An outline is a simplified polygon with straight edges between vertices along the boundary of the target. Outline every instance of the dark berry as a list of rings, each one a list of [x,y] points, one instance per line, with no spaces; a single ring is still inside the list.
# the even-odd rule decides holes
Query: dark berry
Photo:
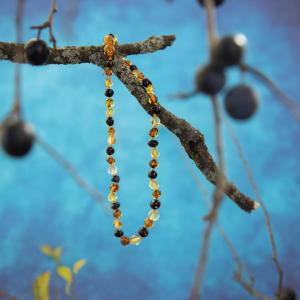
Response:
[[[106,124],[109,126],[113,126],[114,124],[114,119],[112,117],[108,117],[106,120]]]
[[[224,86],[226,81],[224,71],[220,68],[218,68],[214,66],[208,65],[203,68],[199,69],[199,70],[196,74],[196,79],[195,77],[197,91],[202,92],[209,95],[215,95],[221,91]]]
[[[46,43],[42,40],[33,39],[29,41],[28,41],[26,45],[25,46],[25,52],[28,62],[33,65],[42,65],[46,63],[48,59],[50,51]]]
[[[123,231],[118,229],[118,230],[115,231],[114,235],[119,238],[120,236],[121,238],[124,234],[124,232]]]
[[[153,115],[154,114],[158,115],[160,112],[160,107],[161,106],[155,105],[151,107],[150,110],[150,114]]]
[[[155,179],[157,176],[158,175],[156,171],[152,170],[148,173],[148,177],[152,179]]]
[[[120,177],[118,175],[114,175],[112,178],[112,182],[119,183],[120,181]]]
[[[131,65],[130,68],[131,71],[133,71],[137,69],[136,65]]]
[[[149,233],[147,229],[147,228],[144,227],[140,229],[139,232],[138,232],[141,237],[147,237]]]
[[[225,0],[215,0],[215,5],[218,6],[222,5],[223,4]],[[198,0],[199,3],[203,6],[204,6],[204,1],[206,0]]]
[[[142,80],[142,84],[144,87],[148,87],[151,83],[152,84],[150,80],[146,78]]]
[[[106,151],[108,155],[113,155],[115,151],[113,147],[109,146],[111,147],[108,147]]]
[[[155,199],[157,200],[152,200],[150,204],[150,207],[153,209],[158,209],[159,208],[161,204],[159,200]]]
[[[118,210],[116,209],[120,208],[120,203],[118,202],[113,202],[111,206],[112,211],[113,210]]]
[[[240,64],[243,58],[247,41],[246,37],[245,36],[241,34],[236,34],[238,35],[229,36],[221,38],[217,44],[213,51],[213,61],[215,65],[226,67]]]
[[[296,292],[292,289],[288,288],[284,288],[286,289],[283,289],[281,295],[280,300],[296,300],[297,298]]]
[[[112,97],[114,95],[114,91],[111,89],[107,89],[105,92],[105,96],[110,97]]]
[[[247,85],[242,84],[234,87],[227,92],[225,98],[225,108],[228,114],[233,118],[239,120],[245,120],[253,116],[256,111],[258,107],[259,101],[257,96],[255,92],[251,87]]]
[[[150,140],[148,143],[149,146],[152,147],[156,147],[158,145],[158,141],[156,140]]]
[[[109,60],[106,64],[105,66],[109,68],[111,68],[115,65],[114,64],[112,60]]]
[[[15,157],[21,157],[27,155],[31,149],[34,143],[35,137],[33,129],[30,124],[26,123],[22,120],[16,117],[11,117],[5,121],[1,133],[1,143],[3,148],[8,155]]]

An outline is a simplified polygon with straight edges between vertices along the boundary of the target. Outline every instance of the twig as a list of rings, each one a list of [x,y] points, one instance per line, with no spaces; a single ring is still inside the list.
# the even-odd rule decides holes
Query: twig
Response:
[[[239,67],[244,71],[246,71],[253,74],[254,75],[263,82],[265,83],[281,102],[290,112],[299,123],[300,121],[300,108],[296,101],[290,97],[277,86],[269,77],[259,70],[251,66],[246,64],[243,64]]]
[[[170,95],[167,97],[171,100],[184,99],[188,99],[197,95],[198,94],[200,93],[195,90],[193,91],[187,92],[183,92],[175,94]]]
[[[30,27],[30,29],[37,30],[37,39],[40,39],[41,31],[47,28],[49,29],[49,35],[50,39],[49,39],[53,44],[54,50],[56,47],[56,39],[53,33],[53,20],[54,16],[57,11],[57,7],[56,0],[52,0],[50,11],[48,17],[48,19],[43,23],[39,25],[35,25]]]
[[[199,169],[211,183],[216,184],[218,168],[207,148],[203,134],[198,130],[194,128],[186,121],[177,117],[161,106],[160,115],[161,123],[165,125],[171,132],[177,136],[188,155],[196,164]],[[123,56],[127,54],[133,54],[152,52],[162,49],[172,44],[176,36],[170,36],[152,37],[143,42],[119,46],[118,53],[120,54],[115,55],[113,71],[116,76],[122,81],[146,112],[150,112],[151,107],[148,101],[149,96],[138,80],[123,63]],[[69,47],[58,49],[55,51],[51,50],[50,56],[48,64],[68,64],[91,63],[104,68],[107,61],[103,53],[103,46],[97,47],[89,46],[91,47]],[[256,209],[256,202],[239,191],[235,185],[226,179],[226,194],[243,210],[249,213]],[[16,63],[15,53],[17,48],[23,49],[24,45],[18,45],[11,43],[6,43],[0,42],[0,60],[9,60]],[[26,63],[25,58],[17,62]]]
[[[62,155],[57,152],[52,146],[39,136],[36,136],[36,141],[45,152],[54,159],[57,163],[61,165],[64,170],[71,176],[78,185],[78,186],[84,190],[95,200],[103,206],[106,211],[107,211],[107,207],[105,206],[102,194],[93,186],[84,179],[70,162],[65,159]]]
[[[240,158],[243,164],[246,174],[251,185],[262,208],[264,216],[269,237],[272,251],[272,256],[278,275],[278,282],[276,294],[276,299],[280,300],[282,291],[283,281],[283,273],[281,265],[279,259],[275,240],[272,227],[270,218],[269,213],[263,201],[261,196],[257,185],[250,167],[244,155],[242,147],[238,139],[231,126],[226,122],[226,126],[231,137],[237,149]]]

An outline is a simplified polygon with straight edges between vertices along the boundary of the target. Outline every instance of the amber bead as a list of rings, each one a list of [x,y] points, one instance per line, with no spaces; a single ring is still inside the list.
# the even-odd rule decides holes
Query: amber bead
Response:
[[[142,80],[142,85],[145,87],[147,87],[152,84],[150,80],[146,78]]]
[[[115,228],[120,229],[122,226],[122,222],[118,219],[114,219],[113,223]]]
[[[112,182],[119,183],[120,179],[121,178],[117,175],[114,175],[112,178]]]
[[[112,175],[116,175],[117,173],[117,168],[115,164],[111,165],[109,165],[108,172],[108,173]]]
[[[151,115],[158,115],[160,112],[160,106],[156,105],[155,105],[151,107],[150,111],[149,111]]]
[[[111,76],[112,74],[112,70],[108,68],[105,70],[105,74],[108,76]]]
[[[157,165],[159,165],[157,160],[153,159],[149,162],[150,167],[154,169],[155,168],[159,166]]]
[[[149,228],[153,227],[154,223],[153,220],[152,220],[148,218],[147,217],[144,221],[144,226],[149,229]]]
[[[148,143],[148,144],[150,147],[154,147],[158,146],[158,141],[156,140],[150,140]]]
[[[156,149],[158,148],[151,148],[151,156],[152,158],[157,159],[158,158],[160,154],[158,150]]]
[[[158,127],[160,124],[160,118],[158,116],[154,115],[153,115],[151,119],[151,123],[153,127]]]
[[[161,204],[159,200],[153,200],[152,202],[151,200],[150,207],[153,209],[158,209],[159,208]]]
[[[157,183],[155,179],[150,179],[149,186],[151,189],[156,190],[159,188],[159,184]]]
[[[153,138],[157,136],[159,131],[158,132],[158,128],[154,128],[156,127],[152,128],[149,132],[149,136]]]
[[[113,215],[115,217],[113,218],[120,219],[122,215],[122,212],[121,211],[117,209],[117,211],[116,209]]]
[[[140,71],[137,76],[137,77],[139,80],[143,80],[144,78],[144,76]]]
[[[114,91],[111,89],[107,89],[105,92],[105,96],[110,97],[112,97],[114,95]]]
[[[141,237],[137,235],[132,235],[134,236],[131,236],[130,240],[130,244],[137,246],[139,245],[141,241]]]
[[[135,65],[131,65],[130,68],[131,71],[137,70],[137,66]]]
[[[112,135],[115,134],[115,129],[113,127],[109,127],[111,128],[108,128],[108,134]]]
[[[150,94],[152,95],[149,95],[149,101],[148,102],[152,105],[158,104],[157,103],[157,98],[154,94]]]
[[[121,230],[119,229],[115,231],[114,235],[119,238],[120,236],[121,238],[124,234],[125,233]]]
[[[111,145],[115,144],[116,143],[116,139],[114,135],[109,135],[108,138],[108,144]]]
[[[110,156],[110,157],[107,158],[107,162],[111,165],[115,163],[115,159],[114,158]]]
[[[113,155],[115,151],[113,147],[108,147],[106,151],[108,155]]]
[[[159,190],[154,190],[152,194],[155,199],[156,199],[160,198],[161,194],[161,191]]]
[[[119,185],[116,183],[112,183],[110,186],[110,191],[113,192],[117,192],[119,189]]]
[[[114,119],[112,117],[108,117],[106,120],[106,124],[109,126],[113,126],[114,124]]]
[[[113,204],[112,202],[111,209],[116,210],[120,207],[120,203],[118,202],[114,202]]]
[[[148,214],[150,220],[155,221],[159,220],[160,216],[158,210],[154,209],[156,210],[151,210]]]
[[[114,100],[110,98],[109,97],[106,101],[106,107],[109,108],[113,108],[114,106]]]
[[[122,236],[120,239],[122,245],[126,246],[130,243],[130,239],[126,236]]]
[[[148,177],[152,179],[155,179],[157,176],[158,175],[156,171],[152,170],[148,173]]]
[[[109,192],[108,197],[107,197],[109,201],[113,203],[117,201],[118,197],[116,196],[118,195],[112,192]]]
[[[106,113],[105,112],[107,119],[109,117],[113,117],[114,113],[115,112],[113,108],[107,108]]]
[[[105,45],[114,45],[115,41],[114,42],[114,37],[109,34],[110,35],[106,35],[103,40],[103,41]]]
[[[154,93],[154,89],[152,85],[148,85],[150,86],[146,87],[146,89],[149,94],[153,94]]]
[[[111,68],[115,65],[114,64],[112,60],[109,60],[106,64],[105,66],[109,68]]]
[[[148,228],[143,227],[138,231],[140,232],[138,232],[140,236],[144,238],[145,237],[147,237],[149,233],[147,229]]]
[[[112,87],[113,83],[110,77],[108,77],[105,81],[105,86],[108,88]]]
[[[116,50],[114,46],[115,45],[108,45],[108,44],[104,46],[104,50],[105,54],[109,57],[113,57],[115,53],[115,49]]]

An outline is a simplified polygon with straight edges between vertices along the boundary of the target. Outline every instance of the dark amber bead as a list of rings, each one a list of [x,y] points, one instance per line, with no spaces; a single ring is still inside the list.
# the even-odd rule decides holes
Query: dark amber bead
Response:
[[[152,194],[155,199],[158,199],[161,195],[161,191],[159,190],[154,190]]]
[[[105,66],[109,68],[112,68],[114,65],[113,60],[109,60],[106,64]]]
[[[111,206],[111,209],[116,210],[120,207],[120,203],[118,202],[113,202]]]
[[[153,170],[152,170],[148,173],[148,177],[152,179],[155,179],[157,176],[157,172]]]
[[[106,120],[106,124],[109,126],[113,126],[114,124],[114,119],[112,117],[108,117]]]
[[[150,228],[153,227],[154,221],[148,218],[147,217],[144,221],[144,225],[146,228]]]
[[[108,68],[105,70],[105,74],[108,76],[111,76],[112,74],[112,70]]]
[[[142,80],[142,84],[144,87],[148,87],[151,83],[152,84],[150,80],[146,78]]]
[[[160,112],[160,106],[159,105],[155,105],[151,107],[150,111],[149,111],[151,115],[156,114],[157,116]]]
[[[117,175],[114,175],[112,178],[112,182],[119,183],[120,179],[121,178]]]
[[[111,89],[107,89],[105,92],[105,96],[110,97],[112,97],[114,95],[114,91]]]
[[[152,147],[156,147],[158,145],[158,141],[156,140],[150,140],[148,143],[149,146]]]
[[[157,200],[152,200],[150,204],[151,208],[154,209],[158,209],[159,208],[161,204],[159,200],[155,199]]]
[[[110,191],[115,193],[116,192],[119,190],[119,185],[116,183],[112,183],[110,187]]]
[[[148,228],[143,227],[138,231],[140,232],[138,232],[141,237],[147,237],[149,233],[147,229]]]
[[[158,132],[158,128],[154,128],[156,127],[152,128],[149,132],[149,136],[153,138],[157,136],[159,131]]]
[[[115,151],[113,147],[108,147],[106,151],[108,155],[113,155]]]
[[[154,169],[155,168],[158,166],[158,161],[156,159],[152,159],[149,163],[150,167]]]
[[[118,219],[121,218],[122,214],[122,212],[121,211],[117,209],[118,210],[115,210],[113,214],[114,218]]]
[[[115,163],[115,159],[112,157],[108,157],[107,160],[107,162],[111,165]]]
[[[133,71],[137,69],[136,65],[131,65],[130,68],[131,71]]]
[[[119,238],[123,236],[124,234],[125,233],[121,230],[119,229],[115,231],[114,235]]]
[[[122,236],[120,240],[122,245],[126,246],[130,243],[130,239],[126,236]]]

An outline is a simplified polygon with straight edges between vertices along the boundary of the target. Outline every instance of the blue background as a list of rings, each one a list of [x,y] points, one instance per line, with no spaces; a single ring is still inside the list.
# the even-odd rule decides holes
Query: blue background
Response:
[[[177,139],[164,127],[159,136],[161,154],[159,172],[159,180],[163,194],[160,220],[139,247],[121,247],[117,239],[113,237],[112,218],[68,177],[63,169],[37,146],[25,160],[13,160],[1,153],[0,162],[0,289],[23,299],[31,299],[31,283],[40,272],[53,269],[53,264],[38,251],[40,244],[62,245],[65,251],[63,257],[64,263],[71,265],[77,258],[87,258],[87,264],[77,277],[74,292],[77,299],[187,299],[194,276],[204,224],[201,219],[206,211],[202,196],[189,173],[186,160]],[[161,103],[204,133],[210,150],[214,153],[213,117],[209,101],[202,95],[187,101],[170,101],[166,95],[193,89],[193,76],[198,66],[208,60],[204,12],[194,0],[176,1],[169,3],[162,0],[150,1],[131,0],[107,1],[88,0],[81,2],[78,14],[69,12],[72,1],[58,1],[59,11],[55,18],[55,33],[59,45],[101,45],[103,35],[113,31],[118,37],[120,43],[144,40],[152,35],[176,34],[177,39],[173,47],[153,54],[130,58],[153,82]],[[82,175],[106,194],[109,182],[105,160],[106,132],[104,120],[103,71],[92,65],[54,66],[37,67],[23,66],[23,102],[26,119],[34,124],[37,132],[73,163]],[[299,165],[299,125],[269,91],[260,83],[247,75],[247,82],[254,86],[260,95],[261,105],[256,117],[245,123],[232,123],[243,145],[263,197],[271,215],[280,257],[284,270],[284,285],[294,287],[300,294],[299,196],[300,172]],[[300,55],[300,5],[298,0],[254,0],[248,1],[228,0],[218,11],[218,21],[220,33],[244,32],[249,41],[246,60],[267,73],[290,95],[299,101]],[[141,225],[147,212],[150,194],[147,177],[149,154],[146,144],[149,118],[123,85],[114,79],[116,105],[117,159],[122,181],[119,196],[123,206],[125,230],[131,234]],[[277,277],[271,257],[271,251],[262,211],[248,215],[239,210],[230,200],[226,199],[221,210],[220,222],[257,280],[257,288],[271,296],[276,287]],[[252,299],[232,278],[235,267],[231,255],[218,233],[214,231],[203,289],[204,299]],[[224,131],[227,173],[243,192],[253,195],[234,146]],[[0,117],[4,117],[10,108],[14,92],[13,79],[15,66],[9,62],[0,62]],[[33,1],[27,1],[24,22],[24,41],[35,35],[28,28],[45,20],[50,1]],[[0,0],[0,41],[11,41],[15,39],[14,22],[15,2]],[[239,72],[233,70],[228,75],[228,86],[240,82]],[[211,186],[195,168],[202,185],[211,191]],[[44,31],[43,38],[49,39]]]

